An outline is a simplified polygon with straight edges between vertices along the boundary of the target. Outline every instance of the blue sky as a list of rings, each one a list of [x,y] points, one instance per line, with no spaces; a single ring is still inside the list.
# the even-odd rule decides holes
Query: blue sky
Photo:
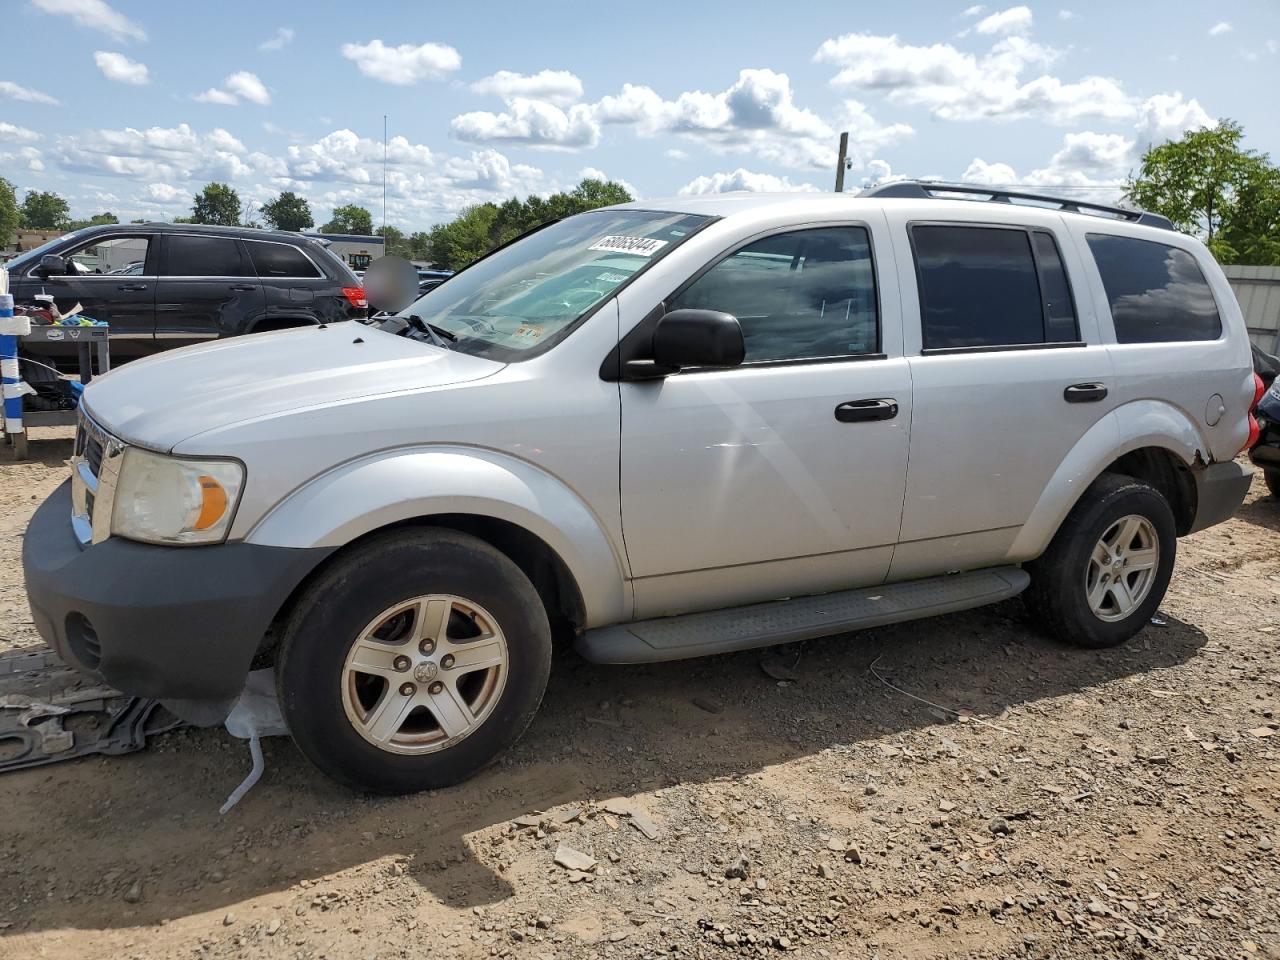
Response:
[[[319,223],[337,203],[360,202],[381,219],[383,113],[390,128],[387,221],[408,229],[425,228],[470,203],[569,187],[585,173],[623,180],[642,198],[731,189],[831,189],[838,132],[852,133],[851,186],[902,175],[1033,185],[1111,199],[1145,146],[1228,116],[1244,123],[1250,147],[1280,154],[1280,114],[1274,103],[1280,72],[1280,3],[1270,0],[1028,3],[735,3],[531,4],[342,3],[222,0],[214,8],[148,0],[7,0],[4,21],[9,49],[41,50],[0,64],[0,173],[23,189],[52,189],[67,196],[77,217],[110,210],[120,216],[169,218],[189,212],[192,194],[209,179],[230,181],[246,200],[260,202],[287,188],[307,196]]]

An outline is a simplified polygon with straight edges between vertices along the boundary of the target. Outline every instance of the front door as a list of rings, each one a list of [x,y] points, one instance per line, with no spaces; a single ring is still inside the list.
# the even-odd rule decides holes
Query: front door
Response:
[[[863,225],[838,225],[772,234],[734,250],[667,300],[666,309],[697,308],[727,311],[739,319],[747,346],[744,365],[730,370],[687,370],[659,381],[622,383],[621,495],[625,543],[633,577],[638,618],[853,587],[881,581],[887,572],[899,529],[912,403],[909,370],[895,342],[900,340],[895,282],[887,295],[877,289],[870,229]],[[619,301],[624,317],[648,314],[652,304],[628,303],[625,290]]]
[[[233,237],[204,234],[165,234],[156,304],[155,336],[162,348],[186,345],[247,332],[250,324],[264,312],[264,296],[261,284],[241,241]]]
[[[109,323],[113,361],[117,362],[148,354],[153,350],[154,306],[156,291],[156,252],[154,238],[145,236],[101,235],[60,255],[67,261],[68,273],[45,277],[39,285],[44,292],[53,296],[59,311],[68,312],[78,303],[83,317]],[[58,355],[60,365],[75,355],[75,346],[68,340],[66,346],[50,348],[50,355]]]

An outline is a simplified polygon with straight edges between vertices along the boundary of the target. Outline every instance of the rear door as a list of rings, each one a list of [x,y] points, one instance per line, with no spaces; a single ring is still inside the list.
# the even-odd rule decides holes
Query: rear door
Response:
[[[333,297],[335,284],[325,277],[318,265],[299,247],[274,241],[246,239],[244,244],[263,289],[265,310],[259,327],[306,319],[335,319],[324,299]]]
[[[165,234],[163,238],[159,280],[157,286],[155,336],[160,348],[181,346],[245,332],[265,312],[262,287],[242,242],[234,237],[203,234]]]
[[[890,576],[899,579],[984,566],[1010,559],[1009,549],[1057,469],[1079,439],[1117,405],[1111,359],[1099,336],[1089,297],[1073,293],[1067,274],[1081,275],[1074,246],[1069,244],[1060,217],[1044,216],[1036,227],[979,221],[901,222],[897,236],[909,273],[904,280],[904,305],[921,323],[906,325],[914,399],[910,452],[901,534]]]

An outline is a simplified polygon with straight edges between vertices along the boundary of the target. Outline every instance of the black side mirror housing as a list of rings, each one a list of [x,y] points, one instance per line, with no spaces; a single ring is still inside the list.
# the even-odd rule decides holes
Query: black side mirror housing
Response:
[[[67,272],[67,263],[63,257],[53,254],[45,254],[40,259],[38,272],[44,277],[48,277],[54,275],[65,275]]]
[[[739,322],[733,315],[718,311],[695,309],[679,309],[665,314],[654,329],[652,341],[652,360],[635,360],[626,364],[628,379],[650,379],[663,377],[688,367],[725,368],[741,365],[745,356],[745,343]]]

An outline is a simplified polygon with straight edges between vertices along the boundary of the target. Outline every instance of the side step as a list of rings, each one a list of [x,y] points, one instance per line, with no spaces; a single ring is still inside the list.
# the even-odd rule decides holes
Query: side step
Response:
[[[774,645],[961,611],[1014,597],[1027,587],[1031,578],[1020,567],[1008,566],[814,596],[761,603],[735,608],[618,624],[586,631],[576,646],[586,660],[604,664],[625,664],[677,660]]]

